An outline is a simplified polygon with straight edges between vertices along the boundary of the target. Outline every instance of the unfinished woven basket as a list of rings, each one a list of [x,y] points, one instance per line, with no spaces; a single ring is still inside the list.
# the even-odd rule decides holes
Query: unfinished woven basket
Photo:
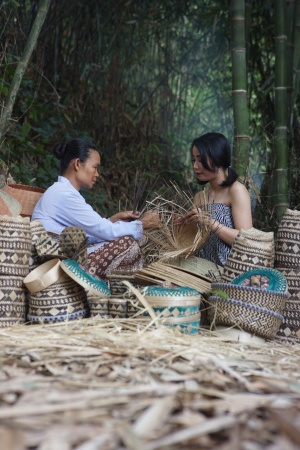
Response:
[[[235,285],[231,283],[211,283],[212,291],[213,295],[222,297],[221,298],[238,300],[250,305],[261,307],[277,313],[282,315],[283,313],[288,296],[286,292],[272,291],[268,290],[250,286]]]
[[[208,317],[211,323],[218,325],[224,325],[237,327],[243,330],[256,335],[261,336],[267,339],[274,339],[278,331],[283,320],[283,316],[273,311],[237,300],[231,299],[224,299],[218,296],[210,296],[208,301],[211,306],[208,310]]]
[[[8,184],[3,187],[3,191],[8,193],[17,200],[18,200],[22,207],[21,211],[21,215],[26,216],[31,216],[34,208],[37,202],[45,191],[45,189],[26,185],[20,184]]]

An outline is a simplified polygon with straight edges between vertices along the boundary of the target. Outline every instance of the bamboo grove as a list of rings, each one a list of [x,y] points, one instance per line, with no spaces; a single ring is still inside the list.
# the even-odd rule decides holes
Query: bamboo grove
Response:
[[[224,0],[168,0],[164,1],[107,0],[83,2],[79,0],[3,0],[0,5],[1,35],[0,60],[1,123],[0,130],[1,157],[16,181],[46,187],[54,180],[58,169],[50,151],[53,143],[77,136],[92,138],[102,151],[103,167],[99,184],[89,199],[94,205],[109,212],[117,207],[127,207],[137,174],[160,175],[193,189],[189,149],[192,139],[208,131],[220,131],[232,141],[234,166],[251,191],[255,226],[265,229],[275,229],[282,212],[287,205],[293,208],[299,207],[299,178],[300,125],[299,120],[300,0]],[[43,5],[49,7],[36,37],[32,36],[33,26]],[[11,91],[17,67],[22,68],[12,99]]]

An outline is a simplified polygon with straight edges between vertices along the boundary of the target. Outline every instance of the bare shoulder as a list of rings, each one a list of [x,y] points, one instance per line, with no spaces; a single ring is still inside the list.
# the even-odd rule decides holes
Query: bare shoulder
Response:
[[[238,181],[235,181],[229,188],[230,197],[232,198],[243,197],[249,197],[249,193],[245,185]]]

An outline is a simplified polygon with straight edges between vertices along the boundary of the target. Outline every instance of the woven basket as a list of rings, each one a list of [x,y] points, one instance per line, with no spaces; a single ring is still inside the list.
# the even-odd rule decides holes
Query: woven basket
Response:
[[[169,326],[174,327],[188,334],[194,334],[199,332],[200,326],[200,311],[201,295],[197,290],[186,287],[167,288],[156,286],[149,286],[143,290],[144,296],[155,313],[161,319],[163,324]],[[148,316],[148,311],[143,314]]]
[[[288,268],[284,268],[286,269],[281,269],[281,273],[285,276],[288,284],[288,289],[290,296],[287,301],[285,307],[283,314],[284,319],[276,338],[277,339],[285,343],[300,343],[300,268],[294,269]]]
[[[107,297],[102,297],[97,295],[93,293],[87,293],[87,299],[89,306],[90,312],[90,316],[93,317],[107,317],[109,314],[109,301]]]
[[[134,296],[128,289],[122,281],[125,280],[130,282],[134,287],[139,287],[135,279],[135,272],[123,271],[113,271],[106,275],[111,293],[112,296],[130,298],[134,298]]]
[[[282,314],[285,307],[286,302],[289,295],[283,292],[274,291],[248,286],[235,285],[230,283],[213,283],[211,284],[213,295],[219,296],[223,299],[223,292],[224,294],[224,298],[238,300],[250,305],[261,307],[277,313]]]
[[[266,267],[273,268],[274,266],[275,251],[274,234],[273,232],[264,232],[251,227],[250,229],[241,229],[233,244],[230,254],[225,265],[221,280],[225,282],[230,282],[239,275],[252,269],[259,267],[266,268]]]
[[[141,305],[141,303],[135,298],[128,298],[127,305],[127,317],[134,317],[138,315],[140,317],[141,317],[143,309],[144,309]]]
[[[31,250],[31,232],[29,218],[0,216],[0,274],[5,275],[25,277],[29,272],[29,261]]]
[[[114,298],[110,297],[108,301],[109,305],[109,314],[111,318],[126,318],[127,316],[127,299],[121,298]]]
[[[45,189],[26,185],[20,184],[8,184],[3,187],[3,191],[6,192],[16,199],[22,205],[21,214],[23,216],[31,216],[34,208],[36,204],[42,195],[45,191]]]
[[[280,270],[281,267],[290,268],[298,268],[300,265],[300,211],[287,209],[283,215],[280,223],[278,228],[277,237],[276,247],[275,252],[275,267]]]
[[[88,307],[86,293],[84,289],[77,283],[67,276],[52,284],[48,287],[38,292],[29,294],[29,305],[28,320],[34,323],[49,323],[63,321],[68,321],[86,317],[88,313]]]
[[[16,325],[24,324],[26,317],[26,290],[23,283],[23,277],[13,276],[0,275],[0,327],[8,327]]]
[[[3,215],[13,216],[15,217],[19,215],[21,211],[21,205],[16,199],[6,192],[3,191],[3,189],[0,189],[0,214]]]
[[[231,299],[223,299],[217,296],[210,296],[208,300],[211,306],[208,311],[208,315],[210,322],[220,325],[234,326],[253,334],[269,339],[274,339],[278,331],[283,320],[283,316],[275,312],[237,300]]]

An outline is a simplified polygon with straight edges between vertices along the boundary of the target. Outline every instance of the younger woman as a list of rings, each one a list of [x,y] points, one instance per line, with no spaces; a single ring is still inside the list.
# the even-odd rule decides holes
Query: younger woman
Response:
[[[209,226],[211,233],[206,243],[199,252],[198,256],[210,260],[219,265],[224,265],[228,257],[233,243],[238,233],[241,228],[246,229],[252,227],[251,203],[249,194],[245,186],[237,180],[238,176],[231,166],[231,150],[228,141],[223,134],[211,132],[194,139],[191,146],[192,159],[194,171],[198,181],[202,185],[207,183],[207,187],[202,191],[196,194],[194,198],[194,204],[196,208],[189,212],[186,217],[197,222],[201,227],[201,222],[205,221]]]

